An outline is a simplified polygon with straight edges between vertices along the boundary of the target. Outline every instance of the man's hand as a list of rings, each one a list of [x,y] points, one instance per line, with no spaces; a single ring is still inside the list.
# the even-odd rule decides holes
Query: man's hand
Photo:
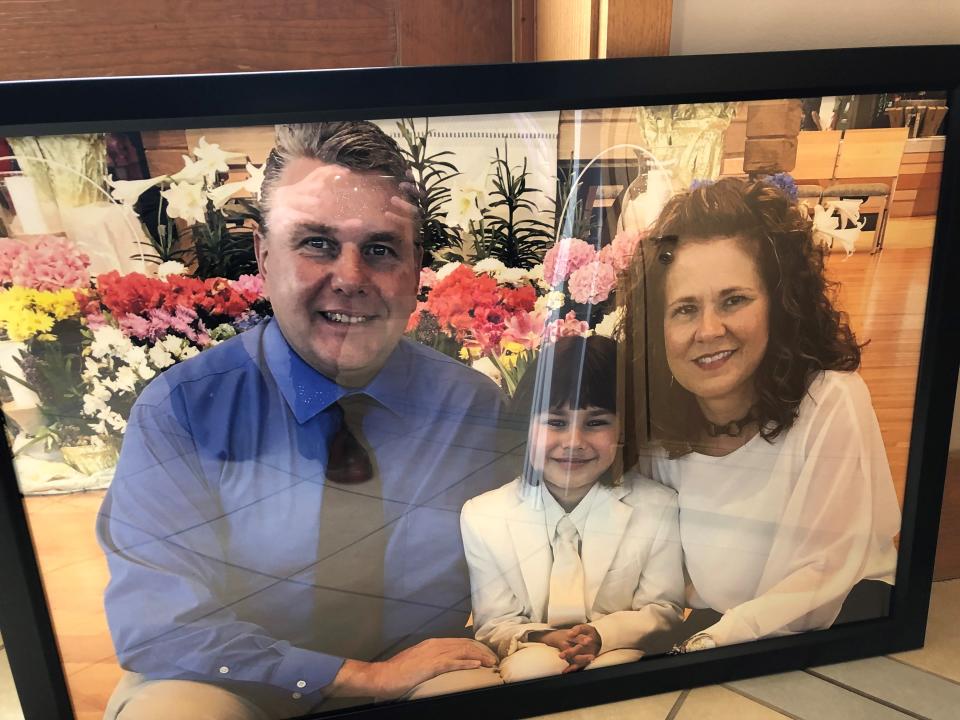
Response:
[[[572,642],[570,646],[561,650],[560,657],[569,663],[568,667],[564,669],[564,673],[581,670],[594,660],[601,650],[601,638],[596,628],[588,624],[581,624],[573,627],[568,631],[572,637]]]
[[[334,680],[327,688],[326,692],[331,695],[373,697],[380,701],[399,697],[421,683],[446,672],[484,667],[494,667],[497,663],[497,657],[489,648],[473,640],[458,638],[441,638],[426,640],[399,653],[386,661],[370,663],[347,659]]]

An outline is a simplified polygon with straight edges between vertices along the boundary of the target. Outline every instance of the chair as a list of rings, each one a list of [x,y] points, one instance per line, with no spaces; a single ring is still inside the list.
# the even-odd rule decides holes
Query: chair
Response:
[[[833,177],[836,182],[828,186],[823,192],[821,201],[826,203],[830,200],[860,198],[864,201],[861,212],[868,213],[875,212],[877,216],[871,253],[879,252],[883,246],[883,239],[891,197],[894,192],[909,128],[846,130],[840,145]]]
[[[808,207],[809,212],[813,213],[813,207],[820,203],[824,185],[829,184],[832,179],[842,134],[840,131],[801,131],[798,135],[797,163],[790,173],[797,183],[798,200]]]

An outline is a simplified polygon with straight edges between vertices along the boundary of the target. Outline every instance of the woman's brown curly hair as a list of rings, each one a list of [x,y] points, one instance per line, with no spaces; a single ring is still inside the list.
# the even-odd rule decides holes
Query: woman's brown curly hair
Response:
[[[663,331],[665,279],[677,244],[687,240],[737,236],[747,241],[770,299],[769,338],[766,352],[754,375],[757,400],[752,410],[763,438],[771,442],[792,426],[811,381],[823,370],[853,371],[860,367],[861,350],[844,314],[835,308],[831,299],[838,285],[824,277],[824,251],[813,239],[811,221],[784,192],[765,182],[727,178],[670,198],[631,268],[619,297],[625,305],[623,328],[628,364],[635,371],[627,374],[627,407],[635,406],[633,422],[638,443],[657,441],[677,456],[690,451],[690,443],[701,434],[705,421],[694,396],[673,380],[667,361]]]

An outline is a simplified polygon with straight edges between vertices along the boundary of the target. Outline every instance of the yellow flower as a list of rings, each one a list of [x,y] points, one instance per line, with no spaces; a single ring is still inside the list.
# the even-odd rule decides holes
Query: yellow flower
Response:
[[[15,286],[0,293],[0,328],[6,331],[9,338],[16,341],[24,341],[40,335],[39,339],[46,341],[55,340],[55,336],[49,334],[55,321],[65,319],[79,313],[79,306],[72,290],[67,289],[58,291],[39,291],[23,287]]]
[[[63,289],[54,294],[55,297],[51,303],[50,311],[54,316],[56,320],[64,320],[78,314],[80,309],[73,290],[67,289]]]
[[[26,307],[29,307],[33,300],[34,291],[28,288],[20,286],[13,286],[7,290],[0,292],[0,316],[4,317],[8,317],[16,314]]]
[[[6,324],[6,330],[9,337],[15,341],[25,341],[39,334],[51,330],[53,325],[53,318],[45,313],[38,313],[25,309],[20,313],[10,317]]]
[[[51,314],[58,320],[62,320],[79,312],[79,308],[72,290],[68,289],[64,289],[57,291],[37,291],[33,299],[34,306],[37,310]]]
[[[527,349],[522,345],[515,342],[508,342],[503,345],[503,352],[498,359],[502,367],[508,371],[511,371],[515,369],[520,358]]]

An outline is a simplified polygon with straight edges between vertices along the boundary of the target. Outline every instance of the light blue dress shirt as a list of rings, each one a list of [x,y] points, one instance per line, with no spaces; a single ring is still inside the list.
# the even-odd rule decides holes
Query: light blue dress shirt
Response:
[[[381,474],[383,499],[357,496],[362,517],[339,547],[318,547],[320,508],[327,492],[352,492],[350,487],[324,488],[327,443],[337,427],[336,401],[349,392],[307,365],[288,345],[275,321],[270,320],[163,373],[146,388],[131,412],[115,478],[98,516],[97,533],[112,572],[104,603],[121,666],[151,679],[177,678],[271,687],[289,698],[308,697],[332,681],[344,659],[352,656],[350,620],[316,616],[318,592],[351,592],[359,614],[376,613],[383,630],[381,658],[430,636],[464,635],[470,595],[459,529],[459,512],[464,501],[499,485],[517,471],[497,429],[502,395],[488,378],[431,349],[402,339],[380,373],[361,391],[376,401],[363,418],[363,430]],[[384,556],[381,596],[371,596],[351,569],[362,568],[364,540],[377,536]],[[369,528],[362,519],[364,502],[371,504]]]

